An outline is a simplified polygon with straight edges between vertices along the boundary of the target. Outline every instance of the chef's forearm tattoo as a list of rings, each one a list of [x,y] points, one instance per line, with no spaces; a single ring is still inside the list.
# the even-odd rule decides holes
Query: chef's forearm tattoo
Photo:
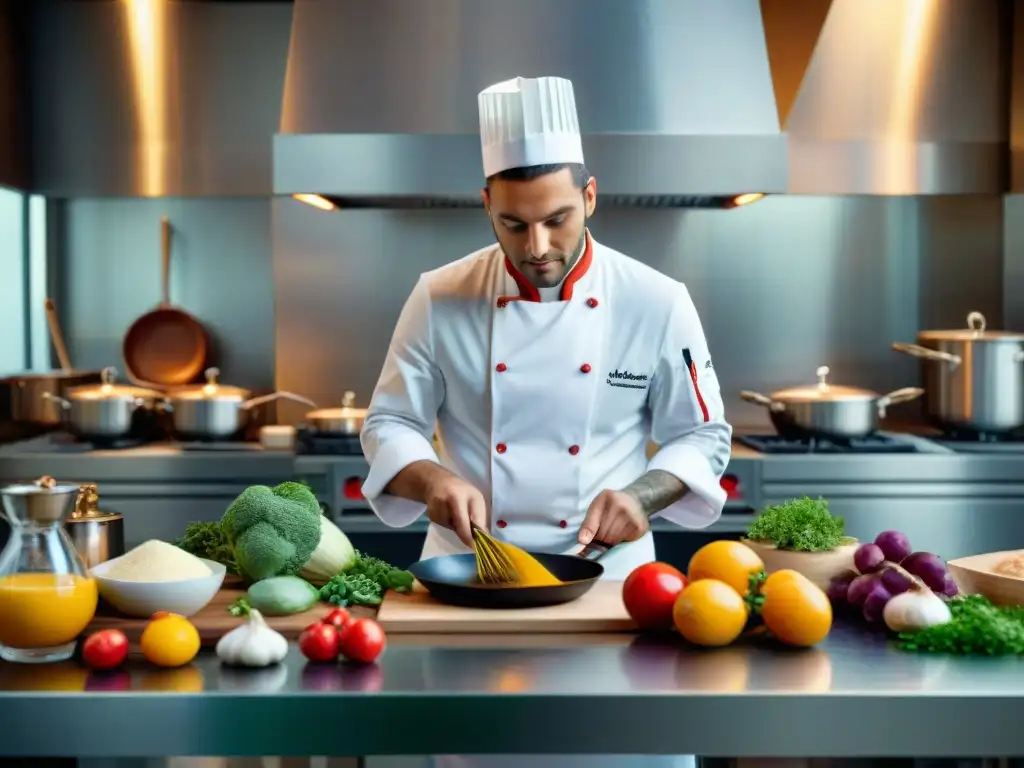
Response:
[[[668,472],[660,470],[651,470],[622,490],[635,498],[648,516],[652,515],[664,509],[682,498],[689,490],[687,486],[675,476]]]

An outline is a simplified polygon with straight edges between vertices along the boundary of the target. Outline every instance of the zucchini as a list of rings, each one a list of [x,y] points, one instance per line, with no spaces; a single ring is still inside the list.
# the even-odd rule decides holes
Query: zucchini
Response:
[[[306,581],[296,576],[278,576],[259,581],[251,585],[247,591],[247,597],[250,607],[267,616],[283,616],[301,613],[311,609],[319,600],[318,590]]]

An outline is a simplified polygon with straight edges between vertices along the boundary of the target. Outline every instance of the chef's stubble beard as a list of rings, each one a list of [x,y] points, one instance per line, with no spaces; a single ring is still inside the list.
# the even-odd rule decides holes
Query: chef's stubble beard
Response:
[[[586,244],[586,224],[584,224],[574,254],[570,256],[563,254],[558,254],[565,259],[566,267],[560,279],[559,283],[568,275],[581,257],[584,251]],[[499,245],[505,250],[498,235],[497,231],[492,220],[492,230]],[[531,279],[531,283],[540,288],[545,288],[550,287],[547,283],[535,284]]]

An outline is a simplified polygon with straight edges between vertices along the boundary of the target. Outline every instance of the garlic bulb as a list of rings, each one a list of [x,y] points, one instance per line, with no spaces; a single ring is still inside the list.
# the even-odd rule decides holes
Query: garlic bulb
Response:
[[[268,626],[259,611],[251,610],[245,623],[229,632],[218,641],[216,648],[216,656],[227,665],[259,668],[278,663],[284,659],[288,650],[287,640],[279,633]]]
[[[916,580],[909,590],[890,599],[884,608],[883,619],[887,627],[894,632],[915,632],[949,622],[952,617],[947,603],[918,580]]]

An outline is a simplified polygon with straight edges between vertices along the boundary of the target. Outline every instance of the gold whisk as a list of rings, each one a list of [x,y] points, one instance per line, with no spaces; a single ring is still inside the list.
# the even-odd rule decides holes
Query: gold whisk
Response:
[[[498,541],[477,525],[472,524],[473,543],[479,580],[485,584],[508,584],[517,582],[519,578],[513,563]]]
[[[479,580],[485,584],[515,584],[526,587],[541,586],[553,586],[563,583],[529,553],[509,543],[497,541],[487,532],[474,524],[472,528],[478,575]]]

